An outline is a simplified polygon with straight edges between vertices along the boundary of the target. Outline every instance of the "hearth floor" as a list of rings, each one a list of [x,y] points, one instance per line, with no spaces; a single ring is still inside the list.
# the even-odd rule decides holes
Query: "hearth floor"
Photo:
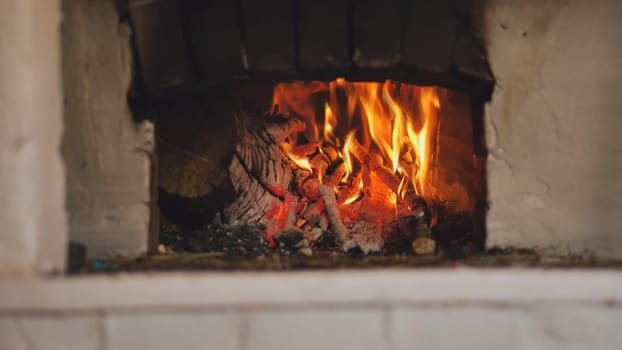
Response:
[[[347,268],[364,269],[390,267],[408,268],[431,267],[448,268],[466,266],[487,268],[498,267],[603,268],[622,268],[622,260],[596,258],[588,254],[573,255],[550,254],[524,249],[511,249],[499,250],[493,249],[486,252],[457,256],[446,253],[422,256],[408,255],[364,255],[322,251],[317,252],[312,256],[290,255],[279,252],[275,252],[254,256],[231,255],[225,252],[204,252],[200,253],[182,252],[159,253],[129,258],[129,257],[90,261],[74,273],[85,273],[139,271],[220,270],[273,270],[336,269]]]

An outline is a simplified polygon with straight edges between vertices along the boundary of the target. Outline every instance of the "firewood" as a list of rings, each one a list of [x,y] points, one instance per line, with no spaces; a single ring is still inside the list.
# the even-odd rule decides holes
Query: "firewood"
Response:
[[[239,113],[235,118],[236,122],[237,142],[228,170],[234,194],[234,200],[223,208],[223,223],[234,226],[253,224],[266,227],[266,238],[273,244],[272,236],[289,227],[293,227],[295,220],[294,214],[300,195],[291,191],[290,185],[295,178],[294,170],[280,146],[275,140],[282,136],[274,130],[268,131],[268,127],[272,124],[282,126],[288,123],[297,126],[281,133],[281,135],[300,129],[300,124],[292,120],[282,123],[275,121],[288,119],[282,116],[271,116],[263,123],[257,122],[262,120],[256,116],[245,113]]]
[[[325,182],[327,185],[335,187],[335,186],[339,185],[347,170],[345,164],[342,160],[333,163],[327,170],[327,174]]]
[[[295,181],[297,188],[300,188],[307,179],[310,178],[312,173],[309,171],[296,166],[294,162],[287,162],[290,168],[293,168],[293,172]]]
[[[417,254],[430,254],[434,252],[436,248],[436,243],[433,238],[429,227],[430,219],[430,215],[428,207],[424,199],[414,194],[414,191],[407,191],[404,202],[408,202],[410,215],[409,214],[398,219],[399,225],[399,229],[403,235],[411,239],[413,251]]]
[[[360,190],[359,186],[362,178],[362,174],[360,173],[353,178],[348,186],[340,191],[338,201],[339,205],[343,205],[345,201],[350,199],[352,198],[360,192]]]
[[[291,147],[291,153],[301,157],[307,157],[312,155],[317,152],[318,152],[318,148],[321,144],[318,142],[312,142],[301,145],[298,145]]]
[[[279,143],[283,142],[289,137],[296,133],[304,131],[306,128],[306,123],[302,120],[296,118],[292,118],[278,113],[278,106],[276,106],[272,114],[266,117],[264,122],[266,131],[272,138],[274,142]]]
[[[320,180],[314,177],[308,177],[303,183],[300,189],[301,192],[307,199],[312,200],[316,200],[321,197],[320,196],[319,188],[320,188]]]
[[[328,157],[331,163],[332,163],[340,159],[339,152],[337,148],[331,143],[325,141],[322,145],[322,152],[324,152]]]
[[[377,177],[392,191],[396,194],[398,194],[398,191],[401,180],[393,173],[391,169],[388,168],[383,165],[376,162],[371,162],[370,160],[370,164],[369,168],[371,172],[374,172]]]
[[[417,254],[430,254],[434,252],[436,248],[436,243],[433,239],[430,230],[423,217],[425,213],[421,212],[415,215],[416,221],[415,230],[414,234],[415,238],[412,243],[413,250]]]
[[[322,213],[324,210],[324,203],[321,201],[310,202],[309,204],[305,210],[301,213],[301,217],[305,220],[310,220],[314,218],[320,217]]]
[[[318,152],[318,153],[313,156],[310,160],[309,162],[314,171],[317,175],[318,179],[322,180],[330,163],[329,159],[324,155]]]
[[[402,203],[407,204],[407,209],[410,214],[417,215],[421,214],[425,223],[429,226],[431,222],[431,213],[427,203],[424,198],[419,196],[410,188],[405,194]]]
[[[383,227],[393,222],[396,216],[406,224],[398,225],[400,233],[409,239],[415,252],[419,255],[434,252],[435,244],[429,228],[429,210],[424,200],[416,195],[413,190],[407,191],[403,199],[397,199],[398,206],[397,211],[385,204],[387,198],[395,199],[392,195],[398,193],[401,182],[400,177],[384,164],[382,156],[378,153],[369,151],[353,139],[349,150],[360,164],[360,171],[351,177],[348,185],[342,184],[347,168],[336,147],[329,143],[294,146],[286,140],[306,127],[304,122],[282,115],[276,110],[264,119],[241,113],[236,119],[238,135],[235,151],[229,167],[229,174],[236,198],[223,209],[224,224],[237,225],[257,224],[266,228],[266,237],[273,246],[276,238],[285,232],[297,231],[310,240],[316,240],[328,229],[338,237],[343,251],[356,247],[365,253],[381,250],[384,244]],[[359,197],[361,183],[364,193]],[[287,237],[283,235],[281,242]]]
[[[357,138],[352,138],[351,141],[350,151],[351,153],[360,163],[364,164],[368,163],[369,159],[369,152],[355,139]]]
[[[325,185],[321,185],[319,188],[320,195],[324,203],[326,213],[330,222],[331,227],[334,233],[338,235],[341,238],[345,238],[348,231],[341,221],[337,204],[334,191],[329,187]]]
[[[413,250],[416,254],[422,255],[427,254],[433,254],[436,249],[436,243],[433,239],[425,237],[419,237],[414,240],[412,244]]]

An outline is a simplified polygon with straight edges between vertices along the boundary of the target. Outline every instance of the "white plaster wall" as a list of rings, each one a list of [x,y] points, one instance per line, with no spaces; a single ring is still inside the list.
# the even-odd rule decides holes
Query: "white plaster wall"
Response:
[[[64,266],[66,246],[65,181],[64,170],[60,154],[60,143],[62,132],[62,90],[60,70],[60,42],[59,37],[60,5],[58,0],[22,0],[18,1],[0,0],[0,275],[44,273],[62,270]]]
[[[614,270],[458,269],[390,269],[359,271],[255,272],[185,273],[78,276],[71,278],[0,281],[0,349],[96,349],[100,350],[133,349],[235,349],[239,350],[318,349],[517,349],[619,349],[622,338],[619,325],[622,320],[622,282],[620,271]]]
[[[498,0],[488,2],[485,14],[484,34],[493,71],[498,81],[494,95],[486,110],[487,143],[489,148],[488,171],[490,209],[488,217],[488,246],[536,247],[555,250],[564,253],[588,250],[603,256],[622,256],[622,112],[622,2],[617,0],[564,0],[552,1],[530,0]]]
[[[68,181],[67,201],[70,221],[70,241],[86,244],[88,256],[92,257],[110,254],[144,253],[148,247],[148,240],[150,213],[150,193],[149,152],[153,145],[146,148],[128,107],[127,93],[132,77],[132,56],[130,46],[131,31],[128,25],[121,23],[114,0],[63,0],[63,71],[65,95],[64,99],[66,132],[63,141],[63,155],[67,167]]]

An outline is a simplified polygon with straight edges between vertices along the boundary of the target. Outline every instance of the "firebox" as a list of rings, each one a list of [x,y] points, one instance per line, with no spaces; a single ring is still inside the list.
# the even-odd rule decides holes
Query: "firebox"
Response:
[[[474,139],[471,100],[466,93],[438,86],[422,86],[390,80],[382,82],[354,81],[338,78],[332,81],[292,81],[269,84],[242,84],[230,88],[216,87],[208,97],[188,98],[176,104],[168,103],[159,111],[157,149],[159,165],[159,202],[164,234],[182,238],[191,231],[194,239],[212,235],[211,229],[229,227],[234,233],[230,236],[236,243],[239,232],[248,229],[265,239],[265,244],[311,254],[317,249],[328,249],[342,252],[428,254],[436,252],[436,242],[446,245],[474,245],[473,227],[477,197],[475,192],[476,176],[474,165]]]
[[[153,120],[156,132],[157,183],[161,238],[166,247],[184,250],[239,249],[250,236],[253,243],[307,255],[320,251],[371,254],[431,254],[441,249],[475,249],[484,247],[485,175],[482,107],[492,91],[493,78],[476,35],[476,5],[467,1],[443,1],[432,4],[424,1],[293,1],[243,2],[223,1],[129,1],[128,13],[133,29],[139,68],[131,98],[135,118]]]
[[[308,256],[345,255],[428,255],[444,251],[463,253],[483,249],[485,242],[486,182],[486,151],[483,128],[483,105],[491,97],[494,81],[478,31],[478,1],[300,1],[296,0],[252,1],[131,0],[117,3],[121,20],[131,26],[134,73],[128,99],[134,121],[147,140],[154,130],[154,141],[140,147],[149,154],[149,247],[164,252],[217,252],[240,256],[273,253]]]

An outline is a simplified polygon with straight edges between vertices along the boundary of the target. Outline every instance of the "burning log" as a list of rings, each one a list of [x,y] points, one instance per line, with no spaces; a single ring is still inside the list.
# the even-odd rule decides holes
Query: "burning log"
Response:
[[[319,187],[319,191],[325,206],[327,216],[330,222],[331,227],[334,233],[337,234],[340,239],[344,240],[348,232],[347,229],[341,220],[334,191],[329,187],[325,185],[322,185]]]
[[[319,180],[322,181],[328,168],[330,164],[330,162],[328,158],[324,155],[318,152],[318,153],[313,156],[309,161],[311,166],[314,169],[314,173],[316,173]]]
[[[308,157],[319,151],[318,150],[320,145],[319,142],[314,142],[306,144],[291,147],[291,153],[301,156]]]
[[[361,193],[362,175],[360,172],[351,182],[350,184],[339,193],[338,203],[340,206],[345,204],[349,204],[355,201],[359,197]]]
[[[305,180],[300,188],[300,192],[309,200],[316,200],[320,198],[320,187],[321,185],[319,179],[314,177],[310,177]]]
[[[327,169],[326,176],[326,184],[335,187],[339,184],[345,175],[347,170],[345,164],[342,160],[338,160],[331,164],[331,166]]]
[[[306,208],[301,214],[301,217],[305,220],[311,220],[311,219],[320,217],[324,211],[324,203],[321,201],[317,201],[310,203]]]
[[[412,242],[413,251],[417,254],[430,254],[434,252],[436,248],[436,243],[432,237],[431,231],[429,227],[430,219],[430,211],[424,199],[418,196],[412,191],[407,191],[404,201],[408,206],[410,214],[403,217],[400,222],[399,228],[402,234],[409,238]]]
[[[257,122],[262,120],[242,112],[236,116],[236,121],[238,140],[228,171],[235,194],[235,200],[223,209],[225,223],[233,225],[256,224],[266,227],[266,237],[273,244],[272,236],[294,226],[296,209],[300,196],[290,190],[290,185],[295,177],[296,167],[291,165],[282,149],[278,144],[295,133],[304,130],[304,122],[276,114],[279,109],[275,109],[274,113],[266,117],[262,123]]]
[[[369,157],[370,159],[369,152],[355,139],[357,138],[351,138],[350,141],[350,151],[355,158],[362,164],[367,164],[369,161]]]
[[[331,164],[339,159],[340,159],[339,152],[337,148],[331,143],[327,142],[323,142],[321,150],[329,157]]]
[[[265,130],[272,138],[276,143],[280,143],[284,141],[293,134],[304,131],[306,128],[306,123],[300,119],[292,118],[282,114],[278,114],[278,106],[275,106],[273,113],[266,118],[265,123]]]
[[[376,176],[390,189],[397,195],[399,195],[398,191],[400,186],[401,180],[388,168],[381,164],[375,163],[370,162],[370,171],[375,173]]]

